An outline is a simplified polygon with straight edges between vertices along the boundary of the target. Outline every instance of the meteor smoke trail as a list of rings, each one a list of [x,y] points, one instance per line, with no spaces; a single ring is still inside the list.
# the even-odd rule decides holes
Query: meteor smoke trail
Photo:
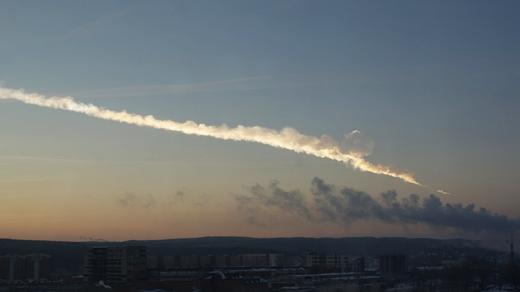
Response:
[[[366,160],[362,153],[344,150],[337,141],[328,136],[324,135],[320,138],[303,134],[292,128],[284,128],[280,131],[257,126],[248,127],[240,125],[231,128],[224,124],[219,126],[208,125],[191,121],[179,122],[171,120],[160,120],[151,115],[141,115],[124,111],[114,111],[91,104],[76,102],[71,96],[61,97],[52,96],[48,97],[37,93],[28,93],[21,89],[13,89],[0,87],[0,99],[11,100],[16,100],[27,104],[80,113],[92,117],[145,127],[148,127],[191,135],[205,136],[225,140],[254,142],[278,148],[284,149],[341,162],[351,166],[356,169],[363,171],[397,178],[409,183],[422,186],[410,173],[396,171],[386,166],[372,163]]]

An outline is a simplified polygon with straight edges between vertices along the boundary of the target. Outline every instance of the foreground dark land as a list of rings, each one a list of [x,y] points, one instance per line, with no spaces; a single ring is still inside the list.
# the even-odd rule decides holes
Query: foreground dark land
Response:
[[[105,290],[126,291],[222,291],[226,292],[241,291],[457,291],[516,291],[517,271],[514,267],[515,258],[510,251],[504,252],[485,248],[475,241],[457,239],[451,240],[394,238],[282,238],[206,237],[202,238],[115,242],[61,242],[0,239],[0,291],[101,291]]]

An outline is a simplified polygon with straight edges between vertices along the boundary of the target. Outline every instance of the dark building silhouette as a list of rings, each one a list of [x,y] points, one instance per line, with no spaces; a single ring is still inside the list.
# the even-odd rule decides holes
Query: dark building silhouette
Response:
[[[97,247],[89,249],[85,257],[85,275],[90,282],[97,282],[102,281],[109,284],[124,283],[146,279],[147,269],[147,263],[146,248],[141,246],[127,246],[125,247]]]
[[[393,255],[383,255],[379,256],[379,262],[380,272],[383,274],[387,274],[396,275],[405,273],[407,270],[407,260],[406,255],[398,254]]]
[[[365,257],[355,257],[357,258],[353,258],[350,262],[351,271],[354,272],[364,272],[366,269],[366,261]]]
[[[38,281],[47,278],[49,273],[49,262],[50,256],[42,254],[32,254],[28,255],[8,255],[0,256],[0,278],[9,282],[20,280],[27,281],[27,280]]]
[[[168,270],[171,269],[185,269],[189,270],[200,269],[223,268],[236,267],[249,267],[253,268],[266,267],[278,267],[284,265],[285,261],[285,257],[284,254],[278,253],[250,253],[246,254],[234,254],[232,255],[220,254],[200,255],[192,254],[160,256],[153,255],[149,257],[148,268],[153,269],[159,268]]]
[[[351,270],[351,265],[349,257],[345,255],[333,253],[327,253],[307,252],[305,255],[305,266],[311,270],[317,272],[326,272],[339,271],[343,272]]]

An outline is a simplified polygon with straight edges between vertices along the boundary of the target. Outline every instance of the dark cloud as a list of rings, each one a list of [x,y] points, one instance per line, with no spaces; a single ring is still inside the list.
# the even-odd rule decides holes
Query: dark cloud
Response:
[[[153,207],[156,203],[156,201],[153,195],[149,194],[144,196],[137,196],[137,195],[133,193],[127,192],[120,196],[118,200],[118,202],[121,206],[126,207],[139,207],[148,208]]]
[[[188,195],[184,192],[179,190],[175,192],[168,195],[160,196],[162,195],[142,194],[136,194],[131,192],[127,192],[122,194],[118,197],[117,202],[120,206],[127,208],[153,208],[163,206],[168,206],[174,208],[178,204],[187,204],[201,207],[207,205],[213,197],[207,194],[193,195]]]
[[[149,208],[155,205],[156,201],[153,195],[149,194],[148,194],[144,200],[143,202],[143,206],[146,208]]]
[[[169,202],[167,202],[171,205],[174,205],[180,202],[183,202],[184,200],[185,194],[184,192],[179,190],[175,193],[170,195],[169,198]]]
[[[248,221],[260,221],[255,216],[259,216],[258,207],[276,208],[286,212],[290,212],[310,221],[333,222],[340,224],[348,224],[361,220],[377,220],[382,222],[406,225],[421,224],[436,228],[452,228],[465,231],[476,232],[508,232],[520,228],[520,219],[511,219],[504,215],[492,212],[484,208],[478,208],[473,204],[457,204],[445,203],[437,196],[433,194],[421,199],[418,195],[413,194],[400,198],[396,191],[386,191],[376,198],[364,192],[350,188],[339,188],[333,185],[327,184],[320,178],[314,178],[311,183],[311,197],[307,198],[298,190],[285,191],[276,182],[266,187],[257,184],[249,189],[249,195],[236,196],[240,209],[248,211]]]
[[[308,219],[311,219],[311,212],[308,208],[304,199],[304,195],[298,190],[287,191],[280,188],[278,182],[272,182],[269,186],[265,187],[257,184],[248,189],[249,193],[247,196],[241,195],[236,196],[237,201],[239,204],[239,208],[249,210],[251,213],[251,206],[259,205],[263,205],[267,207],[276,207],[288,212],[290,212]]]
[[[136,200],[136,195],[132,193],[124,193],[118,200],[118,201],[122,207],[123,206],[126,207],[134,204]]]

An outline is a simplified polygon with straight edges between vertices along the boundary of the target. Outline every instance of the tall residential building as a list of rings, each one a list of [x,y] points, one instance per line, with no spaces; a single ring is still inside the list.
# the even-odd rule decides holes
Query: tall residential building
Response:
[[[145,279],[147,272],[147,265],[146,248],[142,246],[127,246],[125,247],[96,247],[88,250],[85,259],[85,275],[89,281],[94,282],[102,281],[106,283],[123,283]]]

